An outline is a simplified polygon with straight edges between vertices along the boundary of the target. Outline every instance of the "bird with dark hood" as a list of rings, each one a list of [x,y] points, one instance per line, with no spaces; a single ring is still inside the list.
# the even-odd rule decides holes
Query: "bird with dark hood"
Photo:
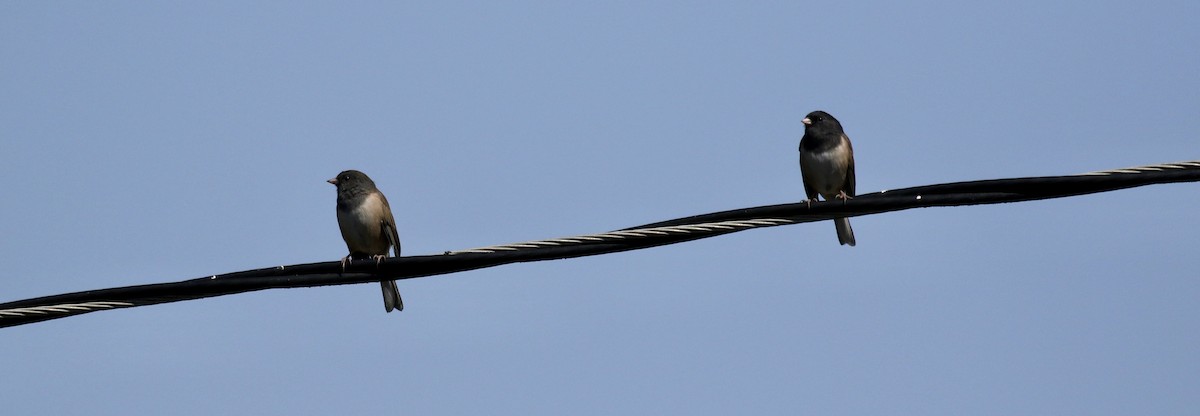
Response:
[[[812,111],[801,121],[805,126],[805,132],[799,144],[799,160],[805,192],[809,203],[817,200],[818,195],[829,201],[836,199],[847,200],[855,196],[855,172],[853,151],[849,137],[845,134],[839,121],[825,111]],[[834,218],[837,233],[840,244],[854,246],[856,242],[848,217]]]
[[[348,255],[342,259],[343,266],[356,259],[374,259],[377,263],[382,261],[392,248],[395,258],[400,256],[401,248],[395,221],[388,200],[378,189],[373,181],[365,174],[356,170],[348,170],[327,181],[337,187],[337,217],[340,231],[349,251]],[[395,280],[381,282],[385,308],[387,312],[403,310],[403,304]]]

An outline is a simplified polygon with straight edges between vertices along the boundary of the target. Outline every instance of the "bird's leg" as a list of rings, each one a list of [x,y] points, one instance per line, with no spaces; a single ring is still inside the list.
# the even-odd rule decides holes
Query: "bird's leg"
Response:
[[[811,209],[811,206],[812,202],[816,201],[818,199],[814,197],[815,198],[809,198],[804,200],[808,209]]]
[[[854,198],[848,195],[847,195],[845,191],[843,190],[844,191],[839,191],[839,192],[835,197],[835,198],[843,200],[843,204],[845,204],[846,200],[852,199]]]

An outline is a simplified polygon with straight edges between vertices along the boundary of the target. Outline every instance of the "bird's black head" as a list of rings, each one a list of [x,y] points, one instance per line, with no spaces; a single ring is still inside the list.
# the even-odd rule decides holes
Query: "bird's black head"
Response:
[[[817,110],[810,113],[802,120],[806,130],[813,129],[820,131],[826,131],[838,133],[843,133],[842,127],[837,119],[824,111]]]
[[[365,174],[356,170],[347,170],[340,173],[334,178],[327,181],[341,189],[345,189],[363,186],[367,186],[372,189],[375,186],[373,181]]]

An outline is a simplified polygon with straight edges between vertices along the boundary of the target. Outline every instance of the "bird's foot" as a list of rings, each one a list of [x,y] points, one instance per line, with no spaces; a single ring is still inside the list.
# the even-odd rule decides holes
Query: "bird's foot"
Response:
[[[351,262],[351,257],[352,256],[348,255],[341,259],[342,272],[344,273],[348,264]]]
[[[835,197],[835,198],[840,199],[845,203],[848,199],[852,199],[854,198],[848,195],[847,195],[845,191],[839,191],[839,192]]]
[[[385,260],[386,256],[387,255],[375,255],[371,257],[376,260],[376,264],[378,268],[384,258]]]

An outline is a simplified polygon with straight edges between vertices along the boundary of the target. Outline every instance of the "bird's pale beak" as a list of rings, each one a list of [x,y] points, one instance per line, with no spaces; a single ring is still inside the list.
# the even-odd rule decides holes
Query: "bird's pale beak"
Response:
[[[807,126],[812,124],[812,120],[806,117],[807,118],[802,119],[802,123]]]
[[[327,182],[336,186],[338,183],[337,178],[334,178],[327,180]]]

